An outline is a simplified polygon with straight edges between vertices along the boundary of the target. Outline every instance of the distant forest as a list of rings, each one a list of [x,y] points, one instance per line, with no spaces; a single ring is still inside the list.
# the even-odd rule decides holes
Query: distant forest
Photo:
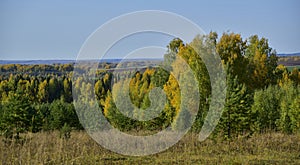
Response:
[[[62,136],[68,136],[70,131],[83,129],[78,118],[73,104],[82,105],[88,101],[81,98],[73,98],[72,92],[84,94],[88,91],[94,91],[99,109],[113,126],[123,131],[140,131],[144,130],[157,131],[170,126],[174,129],[179,129],[184,126],[186,121],[179,120],[179,115],[184,115],[180,108],[180,87],[173,75],[159,67],[160,62],[147,60],[142,62],[138,61],[126,62],[127,67],[138,66],[144,69],[136,70],[119,70],[119,72],[129,72],[133,75],[129,84],[129,93],[132,103],[138,108],[146,110],[150,105],[149,92],[155,87],[160,87],[166,94],[167,99],[163,109],[159,116],[149,121],[138,121],[125,117],[117,108],[112,97],[112,87],[116,91],[122,87],[122,77],[113,76],[112,72],[117,67],[117,63],[100,62],[94,79],[89,83],[79,78],[72,82],[74,64],[56,64],[50,65],[42,64],[32,65],[10,64],[0,65],[0,134],[8,139],[21,139],[22,133],[57,130],[62,131]],[[209,76],[204,62],[193,48],[198,48],[203,52],[212,47],[221,58],[222,66],[226,72],[226,81],[227,87],[225,105],[223,114],[213,134],[229,139],[239,136],[249,136],[267,131],[281,132],[291,134],[300,133],[300,68],[295,65],[299,65],[300,57],[284,57],[278,58],[276,51],[270,47],[266,38],[259,38],[256,34],[244,40],[240,34],[230,33],[224,33],[220,38],[214,31],[204,36],[196,36],[191,43],[185,43],[178,38],[173,39],[167,46],[168,50],[165,55],[162,63],[176,64],[175,56],[183,58],[189,65],[195,74],[198,84],[186,84],[199,86],[200,99],[199,111],[191,131],[199,132],[203,124],[209,108],[211,95],[211,88]],[[133,110],[136,116],[146,113]],[[91,66],[87,63],[83,71]],[[89,76],[87,72],[81,76]],[[208,100],[204,102],[200,100]]]

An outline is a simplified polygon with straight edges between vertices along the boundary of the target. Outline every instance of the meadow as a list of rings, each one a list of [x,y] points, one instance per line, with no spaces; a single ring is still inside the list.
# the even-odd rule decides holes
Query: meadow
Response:
[[[0,156],[1,164],[300,164],[300,135],[289,135],[278,133],[266,133],[254,135],[250,138],[242,137],[230,140],[224,140],[221,138],[208,139],[203,142],[198,141],[197,134],[189,133],[178,143],[164,152],[152,155],[139,157],[119,155],[108,150],[100,146],[83,131],[73,131],[69,139],[59,138],[59,131],[51,132],[27,133],[24,137],[22,144],[14,142],[10,143],[5,143],[3,137],[0,146]]]

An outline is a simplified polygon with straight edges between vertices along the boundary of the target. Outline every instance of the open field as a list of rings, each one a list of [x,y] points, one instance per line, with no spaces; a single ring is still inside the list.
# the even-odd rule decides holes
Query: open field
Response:
[[[219,139],[215,140],[208,139],[203,142],[198,142],[196,134],[188,134],[177,144],[164,152],[153,155],[141,157],[124,156],[113,153],[103,148],[95,142],[84,132],[72,132],[71,138],[67,140],[61,139],[58,132],[54,132],[30,134],[26,134],[22,145],[14,142],[9,144],[4,143],[2,138],[0,145],[0,156],[1,164],[300,164],[300,135],[286,135],[278,133],[267,133],[254,136],[250,138],[239,138],[230,142]]]
[[[291,71],[295,68],[300,69],[300,65],[295,65],[297,66],[287,66],[288,71]]]
[[[299,66],[300,64],[300,56],[279,56],[278,63],[279,64],[281,64],[287,66]]]

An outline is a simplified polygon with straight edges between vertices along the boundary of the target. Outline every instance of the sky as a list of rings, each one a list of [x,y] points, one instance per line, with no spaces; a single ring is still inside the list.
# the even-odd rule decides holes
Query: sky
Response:
[[[127,13],[144,10],[159,10],[171,12],[181,15],[194,22],[206,32],[215,31],[221,36],[221,34],[228,31],[241,34],[244,39],[256,34],[260,37],[268,38],[270,46],[279,53],[291,53],[300,52],[300,1],[296,0],[247,0],[243,1],[239,0],[210,0],[206,1],[196,0],[192,1],[166,0],[155,0],[147,1],[137,0],[123,1],[111,0],[107,1],[91,0],[28,0],[24,1],[18,0],[0,0],[0,60],[25,60],[58,59],[66,59],[75,60],[81,47],[87,38],[101,25],[114,18]],[[169,36],[165,36],[154,34],[145,34],[139,36],[132,36],[131,39],[124,40],[117,46],[107,54],[107,58],[116,58],[121,57],[125,49],[129,52],[151,43],[165,47],[172,38]]]

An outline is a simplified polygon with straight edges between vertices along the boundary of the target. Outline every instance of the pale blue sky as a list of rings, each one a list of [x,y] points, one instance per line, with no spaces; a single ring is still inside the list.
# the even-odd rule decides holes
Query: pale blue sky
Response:
[[[210,31],[217,31],[220,35],[229,30],[233,32],[240,33],[245,38],[255,34],[269,39],[270,45],[280,53],[287,53],[300,52],[300,1],[296,0],[250,0],[246,1],[238,0],[222,0],[218,1],[214,0],[202,1],[154,0],[144,1],[140,0],[122,1],[111,0],[107,1],[91,0],[29,0],[24,1],[18,0],[0,0],[0,59],[18,59],[22,60],[31,59],[75,59],[81,46],[90,34],[101,25],[113,18],[125,13],[143,10],[162,10],[176,13],[185,17],[196,23],[207,33]],[[157,44],[165,46],[168,42],[169,38],[157,39],[157,37],[151,37],[156,39]],[[149,41],[149,36],[146,37],[138,41],[145,43]],[[116,50],[115,54],[121,53]]]

